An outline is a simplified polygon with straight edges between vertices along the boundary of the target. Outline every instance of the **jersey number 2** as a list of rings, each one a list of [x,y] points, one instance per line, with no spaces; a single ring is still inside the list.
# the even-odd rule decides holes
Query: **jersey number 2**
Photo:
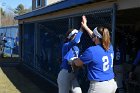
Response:
[[[110,66],[109,65],[109,61],[108,56],[104,56],[102,57],[103,65],[103,71],[107,71],[108,70]],[[111,56],[110,54],[111,58],[112,63],[111,61],[111,67],[113,67],[113,54],[111,52]]]

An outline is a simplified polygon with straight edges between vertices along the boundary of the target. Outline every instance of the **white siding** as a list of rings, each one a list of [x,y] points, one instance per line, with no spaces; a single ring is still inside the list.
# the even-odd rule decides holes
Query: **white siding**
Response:
[[[65,1],[63,0],[46,0],[46,6],[49,5],[62,1]]]

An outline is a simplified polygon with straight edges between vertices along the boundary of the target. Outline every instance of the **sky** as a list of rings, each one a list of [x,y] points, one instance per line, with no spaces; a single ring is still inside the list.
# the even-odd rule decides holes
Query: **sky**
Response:
[[[25,8],[30,8],[32,5],[32,0],[0,0],[0,4],[3,9],[11,8],[14,9],[20,4],[23,4]]]

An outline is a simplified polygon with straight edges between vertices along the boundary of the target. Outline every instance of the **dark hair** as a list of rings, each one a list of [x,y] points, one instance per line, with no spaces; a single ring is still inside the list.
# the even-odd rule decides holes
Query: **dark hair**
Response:
[[[69,29],[66,33],[64,43],[69,42],[72,38],[69,39],[67,38],[69,35],[74,29],[72,28],[73,29]],[[72,35],[71,37],[73,37]]]
[[[104,27],[97,27],[98,32],[102,35],[102,38],[100,38],[101,44],[104,49],[107,50],[109,49],[111,41],[110,43],[110,34],[108,28]]]

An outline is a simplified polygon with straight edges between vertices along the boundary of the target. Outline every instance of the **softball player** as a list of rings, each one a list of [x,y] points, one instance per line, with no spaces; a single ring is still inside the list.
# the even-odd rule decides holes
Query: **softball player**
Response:
[[[80,38],[83,32],[82,33],[82,29],[79,31],[75,29],[72,30],[67,33],[67,37],[64,44],[63,43],[62,52],[62,59],[61,70],[58,75],[57,81],[59,89],[59,93],[69,93],[70,89],[72,92],[73,93],[82,93],[81,89],[79,85],[75,75],[74,74],[72,70],[71,65],[68,64],[68,61],[73,59],[77,57],[78,57],[79,53],[79,49],[76,45],[80,42]]]
[[[122,45],[122,38],[121,33],[117,33],[116,43],[115,50],[114,55],[115,53],[114,62],[114,68],[115,78],[117,82],[117,88],[118,86],[117,90],[118,92],[116,93],[125,93],[124,86],[123,81],[124,83],[124,69],[123,64],[125,61],[125,53],[124,42]]]
[[[134,72],[137,65],[140,61],[140,48],[137,53],[137,55],[133,63],[132,69],[131,70],[129,74],[129,78],[132,79],[133,72]]]
[[[92,38],[93,42],[95,42],[96,46],[89,47],[81,56],[73,61],[72,65],[81,66],[84,64],[88,65],[87,66],[88,74],[88,78],[90,81],[90,86],[88,92],[89,93],[115,93],[116,89],[117,89],[117,85],[115,81],[114,81],[113,64],[114,53],[112,45],[110,43],[110,37],[108,29],[103,27],[96,27],[93,31],[93,32],[89,29],[87,25],[87,21],[85,16],[83,16],[82,19],[83,19],[82,23],[82,27],[87,31],[91,38]]]

